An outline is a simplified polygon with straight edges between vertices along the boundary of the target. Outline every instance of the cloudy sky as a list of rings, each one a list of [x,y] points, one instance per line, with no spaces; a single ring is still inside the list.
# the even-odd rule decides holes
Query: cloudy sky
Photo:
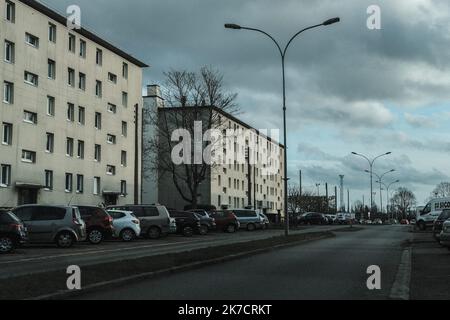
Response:
[[[338,185],[338,174],[344,174],[346,187],[350,188],[352,202],[365,196],[366,202],[370,195],[366,161],[350,155],[353,150],[372,157],[391,150],[393,154],[376,162],[374,171],[380,174],[394,168],[396,172],[386,177],[386,182],[398,180],[416,193],[419,204],[423,203],[437,183],[450,180],[450,162],[448,158],[450,150],[450,49],[450,3],[446,0],[397,0],[393,1],[339,0],[285,0],[279,1],[252,0],[42,0],[62,13],[69,4],[78,4],[82,11],[82,24],[152,66],[145,73],[145,84],[162,84],[163,72],[172,68],[196,70],[205,65],[213,65],[224,73],[227,89],[237,93],[243,120],[257,128],[282,128],[280,60],[274,45],[262,35],[248,31],[224,30],[223,23],[230,22],[263,29],[285,44],[293,34],[304,27],[319,23],[331,17],[339,16],[343,20],[339,24],[312,30],[304,34],[294,42],[287,56],[287,69],[289,169],[293,184],[297,180],[298,170],[303,170],[305,187],[312,190],[315,183]],[[366,23],[368,6],[375,3],[381,8],[381,30],[368,30]]]

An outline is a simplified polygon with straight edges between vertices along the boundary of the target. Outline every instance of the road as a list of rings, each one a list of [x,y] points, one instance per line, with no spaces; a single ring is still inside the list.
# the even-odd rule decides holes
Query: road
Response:
[[[180,252],[209,247],[263,239],[283,235],[284,230],[267,230],[253,232],[241,231],[234,234],[228,234],[220,232],[211,233],[206,236],[196,236],[189,238],[173,235],[155,241],[143,239],[132,243],[123,243],[119,241],[109,241],[96,246],[84,242],[69,249],[59,249],[54,245],[39,246],[35,245],[20,249],[14,254],[0,256],[0,279],[4,279],[19,276],[64,269],[71,265],[85,266],[97,264],[151,256],[160,254]],[[339,229],[342,226],[317,226],[313,227],[307,227],[291,233],[301,233]]]
[[[331,238],[224,263],[148,280],[101,292],[91,293],[80,296],[79,299],[123,299],[216,300],[281,300],[306,299],[389,299],[391,294],[395,280],[399,278],[399,266],[405,250],[404,245],[412,236],[408,228],[400,226],[375,226],[356,232],[337,232],[337,238]],[[366,285],[367,278],[366,269],[372,265],[378,265],[381,269],[382,290],[369,291]]]

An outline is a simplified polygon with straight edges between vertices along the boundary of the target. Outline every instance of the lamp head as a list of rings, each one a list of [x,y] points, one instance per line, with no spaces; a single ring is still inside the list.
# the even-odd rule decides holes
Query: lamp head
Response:
[[[241,26],[236,24],[225,24],[224,26],[226,27],[224,28],[237,30],[241,29]]]
[[[340,22],[340,18],[338,17],[334,17],[336,18],[329,19],[324,22],[323,25],[326,26]]]

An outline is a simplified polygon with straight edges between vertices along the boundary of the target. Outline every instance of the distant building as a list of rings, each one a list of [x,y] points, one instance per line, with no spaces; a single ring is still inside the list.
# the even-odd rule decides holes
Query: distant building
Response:
[[[261,209],[268,214],[283,214],[284,190],[283,176],[284,168],[284,146],[230,114],[218,108],[209,106],[195,107],[165,107],[160,91],[159,86],[149,86],[147,94],[144,98],[144,117],[147,112],[154,113],[156,109],[159,119],[170,116],[174,119],[182,112],[199,112],[199,118],[204,118],[212,114],[218,121],[218,131],[223,132],[225,136],[227,130],[246,130],[247,134],[245,138],[224,141],[218,149],[223,150],[221,157],[231,160],[207,167],[207,179],[199,186],[197,202],[202,205],[212,205],[218,208],[225,205],[231,208],[242,208],[250,206]],[[162,172],[149,174],[146,169],[157,159],[163,159],[165,155],[143,154],[142,191],[142,203],[149,203],[158,202],[172,208],[182,209],[189,203],[181,197],[170,174]],[[153,125],[145,124],[144,118],[143,132],[143,149],[146,150],[147,137],[153,137],[157,132]],[[269,162],[264,160],[269,159],[269,154],[275,154]],[[176,125],[173,125],[173,130],[177,129]]]
[[[0,166],[0,207],[32,203],[58,204],[75,203],[81,204],[120,203],[133,202],[135,169],[140,170],[134,166],[135,152],[135,104],[142,110],[142,70],[146,65],[84,28],[71,30],[66,27],[66,18],[38,2],[30,0],[7,0],[0,2],[0,41],[3,47],[0,65],[0,81],[3,96],[0,103]]]

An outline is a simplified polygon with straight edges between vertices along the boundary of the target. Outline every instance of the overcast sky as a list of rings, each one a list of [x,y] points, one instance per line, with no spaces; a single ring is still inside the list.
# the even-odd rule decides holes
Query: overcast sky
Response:
[[[450,69],[450,2],[445,0],[397,0],[393,1],[339,0],[289,0],[285,1],[253,0],[47,0],[42,1],[61,12],[70,4],[80,5],[82,12],[82,24],[152,66],[144,72],[144,84],[162,84],[163,72],[172,68],[196,70],[205,65],[213,65],[224,73],[227,89],[238,93],[238,103],[243,112],[240,118],[257,128],[282,128],[280,60],[274,45],[262,35],[248,31],[224,30],[223,24],[229,22],[264,29],[284,44],[298,30],[336,16],[341,17],[342,23],[309,31],[294,42],[287,56],[287,70],[289,170],[292,184],[298,180],[298,170],[303,170],[305,187],[313,190],[315,183],[338,185],[338,174],[344,174],[346,188],[350,188],[352,202],[365,196],[366,202],[370,195],[366,160],[349,155],[354,151],[373,156],[389,151],[393,154],[376,162],[375,171],[381,173],[394,168],[397,172],[386,177],[386,182],[399,179],[416,193],[419,204],[423,203],[437,183],[450,180],[450,125]],[[366,25],[368,6],[375,3],[381,7],[381,30],[369,30]]]

